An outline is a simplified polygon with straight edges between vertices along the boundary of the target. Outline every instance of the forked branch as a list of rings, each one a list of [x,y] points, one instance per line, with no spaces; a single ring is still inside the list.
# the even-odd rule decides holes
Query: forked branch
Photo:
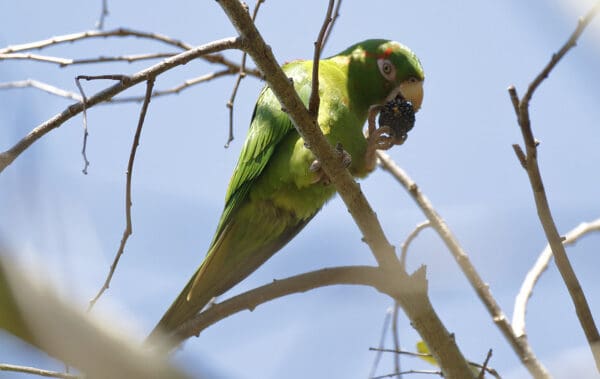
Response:
[[[597,1],[587,14],[579,20],[578,25],[565,44],[554,54],[549,62],[533,80],[524,96],[520,100],[514,86],[510,86],[508,90],[517,118],[518,123],[523,137],[525,148],[525,153],[517,154],[519,161],[526,171],[531,185],[539,219],[555,259],[556,264],[563,280],[568,290],[576,311],[577,316],[592,351],[598,371],[600,371],[600,336],[585,295],[563,245],[563,239],[559,233],[552,215],[537,160],[537,147],[538,143],[534,137],[529,116],[529,103],[535,91],[548,76],[552,70],[571,48],[575,46],[578,38],[587,26],[600,10],[600,1]],[[516,153],[522,149],[515,149]]]

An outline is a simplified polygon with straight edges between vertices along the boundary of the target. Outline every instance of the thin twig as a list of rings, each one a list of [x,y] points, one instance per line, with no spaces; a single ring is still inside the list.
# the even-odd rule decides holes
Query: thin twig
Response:
[[[392,324],[391,328],[393,341],[394,345],[394,349],[399,351],[401,349],[400,342],[398,323],[399,313],[399,309],[400,305],[396,300],[394,303],[392,317]],[[394,355],[394,372],[401,372],[400,359],[400,355]]]
[[[431,221],[427,220],[422,222],[416,226],[414,230],[409,234],[401,246],[401,256],[400,261],[403,266],[406,267],[406,259],[409,247],[412,242],[419,234],[422,230],[426,228],[431,226]]]
[[[73,65],[89,64],[115,62],[121,61],[130,63],[138,61],[167,58],[178,54],[174,52],[164,53],[151,53],[116,56],[103,56],[88,58],[75,59],[28,53],[16,53],[0,54],[0,60],[26,60],[57,64],[61,67]]]
[[[237,74],[236,70],[230,68],[226,68],[220,71],[217,71],[189,79],[174,87],[163,90],[154,90],[152,96],[153,99],[164,96],[177,94],[193,86],[228,75]],[[7,89],[12,89],[32,87],[57,96],[78,101],[82,101],[81,96],[69,91],[64,90],[45,83],[30,79],[28,80],[18,81],[12,82],[0,83],[0,90]],[[100,104],[107,105],[116,103],[143,102],[145,95],[140,96],[116,97],[107,100]]]
[[[153,91],[152,96],[153,99],[164,96],[177,94],[193,86],[204,83],[223,76],[235,74],[238,71],[235,71],[230,68],[226,68],[220,71],[213,72],[190,79],[189,79],[178,85],[169,89]],[[104,104],[117,103],[141,102],[145,99],[145,95],[143,96],[117,97],[109,100]]]
[[[14,372],[23,373],[31,375],[36,375],[45,377],[49,377],[67,379],[77,379],[82,378],[81,376],[72,374],[53,371],[46,370],[32,367],[16,365],[2,363],[0,366],[0,371]]]
[[[554,256],[557,267],[568,290],[576,311],[577,316],[593,354],[597,369],[600,373],[600,335],[581,285],[566,253],[561,237],[555,224],[546,194],[537,159],[537,142],[534,137],[529,116],[529,103],[535,91],[548,76],[552,70],[571,48],[575,46],[578,38],[590,22],[600,10],[600,1],[597,1],[584,17],[580,18],[576,28],[567,41],[552,57],[548,63],[529,85],[526,93],[520,101],[515,86],[510,86],[508,91],[516,113],[519,125],[525,145],[525,167],[533,193],[539,219]],[[519,159],[522,165],[522,155]]]
[[[376,151],[382,168],[389,172],[408,192],[426,216],[457,262],[478,296],[492,317],[493,321],[501,331],[515,352],[534,378],[550,378],[549,373],[542,364],[535,356],[527,340],[519,339],[514,333],[505,314],[493,296],[488,286],[479,275],[469,258],[445,222],[440,216],[426,196],[422,193],[415,182],[387,154],[381,151]]]
[[[377,351],[393,353],[397,354],[413,356],[413,357],[428,358],[432,358],[432,355],[428,353],[422,353],[406,351],[402,350],[389,349],[385,348],[383,349],[371,347],[368,349],[371,351]]]
[[[323,49],[328,41],[329,37],[334,26],[336,22],[340,15],[339,11],[342,3],[342,0],[338,0],[330,23],[323,39],[322,45],[322,49]]]
[[[492,356],[492,349],[489,349],[483,364],[481,367],[481,370],[479,374],[477,379],[484,379],[486,370],[488,369],[488,364]]]
[[[548,244],[538,258],[534,265],[527,274],[522,284],[519,292],[515,299],[512,323],[512,327],[518,337],[526,337],[525,318],[528,301],[532,295],[535,285],[547,268],[552,258],[552,250]],[[563,242],[564,246],[574,244],[587,234],[594,232],[600,232],[600,218],[590,222],[584,222],[579,225],[567,233]]]
[[[204,55],[229,49],[238,49],[243,48],[246,41],[240,38],[228,38],[215,41],[196,47],[160,62],[150,67],[140,71],[130,76],[127,81],[122,81],[99,92],[88,98],[86,109],[106,101],[127,89],[146,80],[150,77],[155,77],[173,68],[187,63],[192,60]],[[63,111],[38,126],[32,130],[12,147],[4,152],[0,153],[0,173],[15,160],[21,153],[51,130],[60,126],[66,121],[83,111],[83,104],[79,102],[69,106]]]
[[[233,88],[232,93],[226,105],[228,109],[229,117],[229,130],[228,138],[224,146],[226,148],[228,148],[230,144],[234,139],[234,135],[233,131],[234,127],[233,123],[234,107],[235,99],[241,82],[246,76],[246,68],[247,52],[243,51],[241,61],[238,74]],[[252,21],[255,22],[258,14],[259,9],[261,5],[265,0],[257,0],[253,12],[252,17]]]
[[[408,351],[389,349],[382,349],[370,347],[369,350],[371,351],[386,352],[393,353],[399,355],[407,355],[412,357],[425,358],[433,358],[432,354],[426,353],[421,353]],[[469,365],[479,369],[484,370],[489,373],[496,378],[500,379],[500,376],[495,369],[489,367],[485,367],[479,363],[468,361]]]
[[[434,375],[442,377],[444,376],[441,370],[407,370],[406,371],[400,372],[396,372],[371,378],[372,379],[382,379],[396,377],[400,376],[404,374],[419,374]]]
[[[378,346],[380,350],[377,350],[375,355],[371,369],[368,378],[373,378],[376,372],[382,356],[383,355],[381,349],[383,349],[390,322],[392,315],[392,309],[388,309],[385,313],[385,315],[381,330],[380,338]]]
[[[8,53],[6,54],[0,54],[0,61],[5,60],[26,60],[57,64],[62,67],[71,64],[73,60],[68,58],[49,56],[37,54],[27,53]]]
[[[82,100],[81,96],[73,92],[67,91],[62,89],[40,81],[31,79],[16,81],[10,82],[0,83],[0,90],[9,89],[27,88],[28,87],[35,88],[53,95],[81,102]]]
[[[84,175],[87,175],[87,169],[90,163],[87,158],[87,142],[89,133],[88,132],[87,105],[87,98],[81,85],[80,80],[88,80],[86,81],[95,80],[116,80],[121,82],[125,81],[129,79],[126,75],[102,75],[94,76],[78,75],[75,80],[78,88],[80,92],[82,98],[83,114],[83,125],[84,133],[81,153],[84,161],[84,167],[82,171]]]
[[[6,48],[0,49],[0,54],[6,54],[32,50],[41,49],[61,44],[74,42],[87,39],[99,38],[116,37],[122,38],[127,37],[134,37],[152,40],[176,47],[184,51],[194,49],[194,46],[182,41],[158,33],[142,31],[124,28],[120,28],[108,31],[94,30],[64,35],[58,36],[43,40],[17,45],[10,45]],[[213,53],[201,55],[197,57],[211,63],[220,64],[238,71],[239,65],[227,59],[222,54]],[[262,76],[259,70],[246,68],[245,73],[262,79]]]
[[[580,36],[584,30],[592,20],[600,11],[600,1],[597,1],[593,6],[583,17],[578,20],[578,25],[565,44],[561,47],[559,51],[553,54],[549,62],[530,84],[525,95],[523,97],[521,101],[523,105],[522,107],[527,108],[534,92],[544,80],[548,77],[550,73],[558,63],[566,54],[571,48],[575,47]]]
[[[85,175],[87,175],[87,169],[89,165],[89,161],[88,161],[86,152],[87,146],[87,141],[89,133],[88,134],[87,111],[87,98],[78,77],[75,79],[77,88],[79,89],[82,100],[83,112],[83,132],[84,130],[82,148],[81,152],[84,162],[84,166],[81,172]]]
[[[100,15],[98,20],[95,25],[96,29],[101,30],[102,30],[104,26],[105,18],[109,15],[108,4],[108,0],[102,0],[102,7]]]
[[[323,40],[328,27],[332,20],[332,13],[335,0],[329,0],[328,9],[327,7],[326,15],[318,35],[317,39],[314,43],[314,55],[313,60],[312,81],[311,94],[310,94],[308,110],[313,119],[317,120],[320,102],[319,89],[319,65]]]
[[[118,37],[134,37],[153,40],[164,43],[168,45],[177,47],[183,50],[188,50],[194,47],[187,43],[158,33],[142,31],[124,28],[119,28],[113,30],[105,31],[97,30],[93,30],[57,36],[38,41],[15,45],[10,45],[0,50],[0,54],[12,53],[31,50],[41,49],[61,44],[74,42],[81,40],[97,38]]]
[[[140,112],[138,123],[131,148],[126,175],[125,213],[126,215],[126,225],[117,253],[111,266],[107,277],[102,287],[93,299],[89,302],[88,312],[93,307],[100,297],[109,287],[111,281],[121,256],[123,255],[125,246],[130,235],[133,233],[131,215],[131,208],[132,204],[131,195],[131,187],[133,167],[136,154],[139,143],[144,121],[151,98],[152,91],[156,77],[149,77],[147,81],[146,90],[146,96]]]

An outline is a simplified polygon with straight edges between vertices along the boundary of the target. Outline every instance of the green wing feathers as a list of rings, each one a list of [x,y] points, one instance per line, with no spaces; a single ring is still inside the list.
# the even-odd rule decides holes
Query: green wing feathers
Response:
[[[154,330],[150,338],[159,330],[165,333],[171,333],[201,310],[215,296],[221,295],[253,272],[298,233],[314,216],[323,205],[335,192],[334,186],[317,183],[319,176],[309,169],[315,157],[305,145],[270,88],[265,87],[259,97],[248,133],[225,197],[225,206],[214,237],[204,261]],[[321,100],[318,119],[320,127],[331,144],[342,143],[345,150],[353,157],[350,169],[354,175],[363,176],[363,171],[366,142],[362,130],[366,117],[366,106],[353,106],[349,94],[348,69],[348,58],[322,60],[320,67],[320,92]],[[284,66],[285,75],[293,79],[295,88],[303,102],[307,106],[311,90],[312,61],[295,61]]]

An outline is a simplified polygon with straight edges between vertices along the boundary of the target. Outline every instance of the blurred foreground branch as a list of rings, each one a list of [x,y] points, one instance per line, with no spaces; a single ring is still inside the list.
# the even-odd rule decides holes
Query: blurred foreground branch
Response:
[[[140,378],[186,378],[186,376],[168,365],[166,358],[129,343],[135,339],[117,335],[118,331],[113,325],[101,324],[63,302],[47,284],[38,281],[43,275],[30,276],[26,276],[20,269],[6,261],[5,256],[0,253],[0,304],[2,311],[0,315],[0,328],[38,348],[53,357],[65,362],[81,371],[88,378]]]

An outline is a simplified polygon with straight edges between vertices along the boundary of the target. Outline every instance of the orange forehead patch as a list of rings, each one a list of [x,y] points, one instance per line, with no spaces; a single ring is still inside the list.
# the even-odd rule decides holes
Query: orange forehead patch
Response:
[[[367,57],[375,58],[380,59],[387,58],[391,55],[393,51],[392,47],[388,47],[382,54],[373,54],[367,51],[364,51],[364,56]]]

